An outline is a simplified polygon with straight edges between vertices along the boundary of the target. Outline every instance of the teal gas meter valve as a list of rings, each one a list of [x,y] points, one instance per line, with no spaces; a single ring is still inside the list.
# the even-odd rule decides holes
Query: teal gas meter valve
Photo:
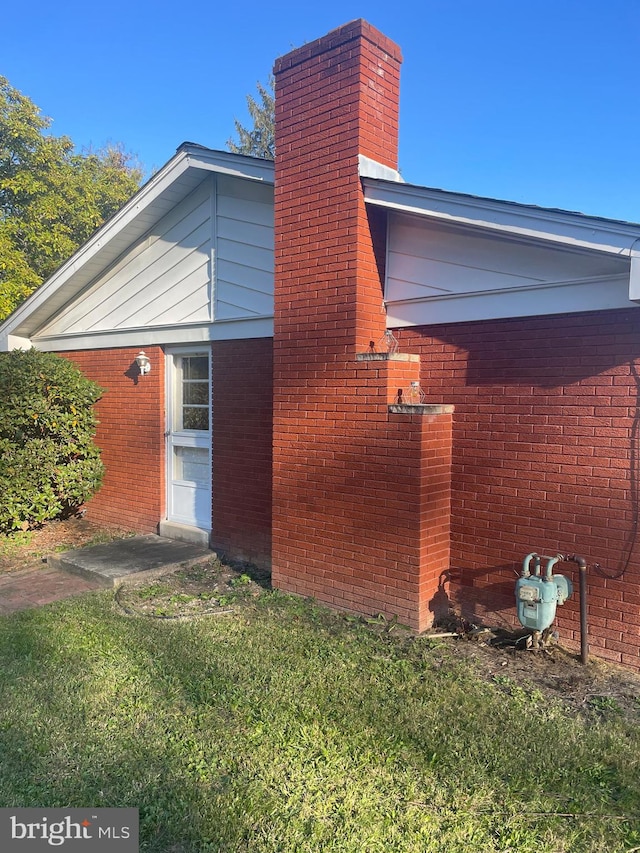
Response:
[[[518,619],[524,627],[541,632],[550,627],[555,618],[557,605],[562,605],[571,595],[574,589],[571,580],[560,574],[553,574],[553,567],[563,559],[562,555],[547,557],[533,553],[524,558],[521,577],[517,580],[515,589]],[[547,560],[544,575],[542,571],[542,560]]]

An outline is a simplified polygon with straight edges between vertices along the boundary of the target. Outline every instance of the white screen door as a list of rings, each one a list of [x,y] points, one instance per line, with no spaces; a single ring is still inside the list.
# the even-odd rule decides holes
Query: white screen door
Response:
[[[211,530],[211,380],[210,351],[167,351],[168,383],[167,470],[168,494],[168,520],[206,530]]]

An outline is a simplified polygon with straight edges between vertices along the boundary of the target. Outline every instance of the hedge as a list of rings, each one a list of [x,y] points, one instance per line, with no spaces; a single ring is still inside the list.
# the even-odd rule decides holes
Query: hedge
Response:
[[[100,488],[104,472],[99,450],[93,441],[97,424],[94,405],[103,393],[102,388],[84,376],[72,362],[55,354],[31,349],[27,351],[16,350],[0,354],[0,531],[6,532],[39,526],[46,520],[70,516]]]

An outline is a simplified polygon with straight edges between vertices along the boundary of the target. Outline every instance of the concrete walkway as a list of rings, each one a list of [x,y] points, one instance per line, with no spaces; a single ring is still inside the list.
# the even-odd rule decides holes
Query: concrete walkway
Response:
[[[187,565],[212,557],[213,552],[201,546],[151,535],[111,541],[101,545],[73,550],[49,556],[46,565],[39,564],[27,569],[0,575],[0,615],[46,604],[92,590],[116,586],[126,579],[146,580]]]

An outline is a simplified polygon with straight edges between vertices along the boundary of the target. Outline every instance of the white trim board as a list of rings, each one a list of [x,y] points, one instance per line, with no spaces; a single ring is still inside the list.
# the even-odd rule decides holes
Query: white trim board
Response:
[[[142,348],[153,345],[196,344],[215,341],[236,340],[273,337],[273,318],[270,316],[191,326],[185,325],[179,326],[130,329],[83,334],[37,338],[36,345],[39,350],[60,352],[76,350],[117,348],[128,347]],[[15,347],[16,339],[10,338],[11,348],[30,348],[31,340],[18,339],[18,343],[22,342],[21,347]]]

